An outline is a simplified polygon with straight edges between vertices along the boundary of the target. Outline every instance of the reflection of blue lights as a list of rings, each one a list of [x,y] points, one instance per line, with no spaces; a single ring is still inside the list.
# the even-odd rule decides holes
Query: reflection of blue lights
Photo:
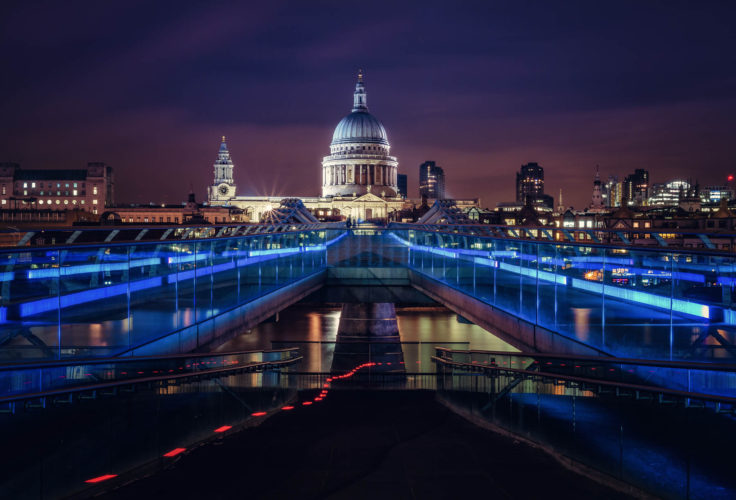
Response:
[[[679,299],[672,299],[666,296],[662,296],[646,292],[606,285],[599,283],[572,278],[572,287],[611,297],[643,304],[654,307],[678,312],[707,319],[710,319],[710,310],[709,306]]]
[[[567,282],[567,277],[546,271],[538,271],[532,268],[525,268],[501,262],[499,268],[503,270],[542,280],[565,285]]]
[[[608,285],[575,278],[570,278],[571,287],[618,299],[707,319],[712,317],[710,307],[707,305],[636,290]],[[498,268],[504,271],[563,285],[568,284],[568,277],[557,273],[522,267],[504,262],[498,262],[490,258],[486,259],[473,258],[474,263]],[[684,273],[680,272],[670,273],[666,271],[637,268],[626,269],[644,277],[654,277],[669,278],[673,276],[677,279],[689,281],[705,282],[704,276],[693,273]],[[412,244],[394,235],[394,238],[415,250],[433,253],[457,259],[460,254],[478,254],[476,250],[455,249],[451,250]],[[599,269],[602,265],[602,257],[579,256],[567,258],[568,262],[580,260],[580,265],[576,263],[572,265],[576,267]],[[518,259],[525,260],[537,256],[518,254],[514,252],[508,252],[504,255],[514,256]],[[631,259],[623,258],[621,259],[611,259],[611,263],[619,261],[622,265],[630,263]],[[588,263],[601,259],[601,265],[592,266]],[[493,256],[499,256],[500,252],[490,252]],[[727,322],[731,315],[727,315]],[[484,253],[488,257],[489,252]],[[609,268],[608,262],[605,267]],[[558,259],[547,259],[553,261]]]
[[[168,258],[168,263],[171,264],[184,263],[188,263],[208,259],[212,256],[212,252],[208,252],[206,253],[190,254],[174,256]]]
[[[167,276],[167,282],[171,284],[172,283],[178,282],[194,278],[195,277],[201,277],[232,269],[236,266],[235,262],[228,262],[216,265],[204,267],[172,274]]]
[[[326,242],[325,245],[326,246],[330,246],[348,235],[348,232],[343,232],[337,237],[333,239]]]
[[[65,308],[112,297],[125,294],[142,290],[162,286],[162,277],[156,277],[147,279],[100,288],[92,289],[61,296],[42,299],[20,304],[20,317],[27,317],[61,308]]]
[[[14,278],[14,273],[12,272],[0,272],[0,281],[12,281]]]
[[[492,259],[488,259],[480,258],[477,257],[473,259],[473,262],[477,264],[490,267],[496,268],[500,267],[498,261]]]
[[[156,266],[161,263],[161,259],[157,258],[144,259],[134,260],[130,262],[91,264],[74,266],[37,269],[32,269],[27,272],[27,279],[34,279],[55,278],[59,276],[68,276],[101,272],[124,271],[130,268],[149,266]]]

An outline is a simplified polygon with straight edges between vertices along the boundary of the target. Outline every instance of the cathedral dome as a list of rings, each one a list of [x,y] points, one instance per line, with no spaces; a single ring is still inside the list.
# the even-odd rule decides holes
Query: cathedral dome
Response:
[[[322,196],[354,197],[373,192],[381,197],[394,198],[397,194],[398,159],[389,155],[390,149],[386,131],[381,122],[368,111],[365,87],[361,70],[358,76],[358,81],[355,86],[353,110],[340,121],[335,129],[330,147],[330,155],[323,158],[322,167]],[[359,218],[371,218],[360,212]]]
[[[380,121],[366,110],[354,111],[342,119],[338,124],[334,132],[331,145],[336,145],[350,143],[375,143],[388,146],[387,134],[384,127]]]
[[[367,103],[367,97],[361,71],[359,75],[354,94],[354,103],[352,112],[341,120],[338,124],[334,132],[331,146],[352,143],[371,143],[389,146],[386,131],[380,121],[368,112]]]

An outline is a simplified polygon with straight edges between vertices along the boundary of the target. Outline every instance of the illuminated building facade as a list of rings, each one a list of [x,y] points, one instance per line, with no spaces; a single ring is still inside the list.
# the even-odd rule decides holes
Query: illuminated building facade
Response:
[[[438,199],[446,199],[445,188],[445,177],[444,170],[433,161],[426,161],[419,166],[419,194],[421,198]]]
[[[389,155],[390,147],[385,128],[379,120],[368,112],[366,91],[361,71],[354,92],[354,101],[352,111],[340,121],[335,129],[330,147],[330,155],[323,158],[322,166],[322,196],[357,196],[372,193],[383,198],[392,198],[398,195],[397,181],[398,169],[397,158]]]
[[[629,206],[646,206],[648,201],[649,189],[649,172],[644,169],[636,169],[633,174],[628,175],[623,182],[623,197],[625,197]]]
[[[353,107],[351,113],[344,117],[335,128],[330,146],[330,155],[322,158],[322,196],[240,196],[235,194],[234,165],[223,137],[214,167],[214,180],[208,191],[209,205],[233,207],[242,210],[245,220],[256,222],[263,220],[266,214],[280,205],[282,198],[300,198],[307,209],[321,220],[340,220],[349,218],[355,221],[376,219],[395,220],[411,200],[407,200],[399,194],[397,157],[390,156],[390,146],[385,128],[377,118],[368,112],[365,87],[362,71],[355,86]]]
[[[96,214],[102,213],[106,207],[114,204],[114,179],[112,167],[100,162],[90,162],[85,169],[22,169],[17,163],[5,163],[0,165],[0,210],[44,210],[51,211],[80,210]]]

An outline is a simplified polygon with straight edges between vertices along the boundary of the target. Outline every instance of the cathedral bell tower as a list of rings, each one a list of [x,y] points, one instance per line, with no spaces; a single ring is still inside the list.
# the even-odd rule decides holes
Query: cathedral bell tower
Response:
[[[223,136],[219,149],[217,159],[214,164],[214,182],[208,189],[208,198],[209,202],[221,202],[229,200],[235,196],[235,185],[233,179],[233,165],[227,145],[225,136]]]

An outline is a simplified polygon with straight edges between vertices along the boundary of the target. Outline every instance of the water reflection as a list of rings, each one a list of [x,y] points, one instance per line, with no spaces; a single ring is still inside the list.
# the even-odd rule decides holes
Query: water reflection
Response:
[[[340,306],[316,306],[312,304],[298,304],[280,312],[278,322],[265,322],[231,339],[217,348],[218,352],[245,350],[258,350],[287,347],[298,347],[304,358],[298,368],[301,372],[326,373],[331,372],[341,312]],[[459,322],[453,312],[441,307],[396,307],[396,313],[400,338],[403,345],[404,366],[409,373],[415,372],[430,373],[435,371],[431,359],[436,345],[456,349],[476,349],[519,352],[518,350],[477,325]]]

